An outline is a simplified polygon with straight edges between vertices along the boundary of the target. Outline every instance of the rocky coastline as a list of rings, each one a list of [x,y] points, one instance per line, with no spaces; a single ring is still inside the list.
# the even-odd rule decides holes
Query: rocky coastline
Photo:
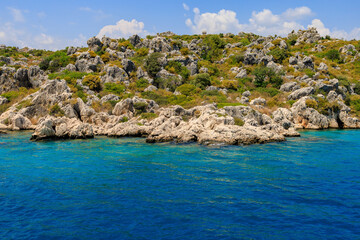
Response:
[[[120,137],[144,137],[148,143],[165,142],[212,144],[219,143],[234,145],[244,145],[285,141],[287,137],[299,137],[298,129],[323,129],[336,128],[341,129],[360,128],[360,122],[356,103],[360,100],[357,80],[344,82],[344,78],[338,79],[334,74],[338,69],[358,62],[360,58],[358,51],[353,45],[344,43],[339,52],[343,63],[335,63],[329,66],[329,59],[319,57],[331,40],[321,38],[315,29],[290,34],[287,38],[248,35],[240,36],[238,41],[233,41],[234,37],[228,36],[222,37],[229,40],[219,55],[219,59],[205,62],[203,53],[210,50],[204,44],[206,37],[195,38],[190,41],[176,40],[165,34],[143,39],[136,35],[125,42],[104,37],[101,40],[95,37],[88,40],[88,48],[68,47],[63,57],[72,61],[65,66],[45,58],[36,61],[27,53],[27,58],[0,56],[0,87],[0,106],[2,110],[0,117],[0,131],[33,130],[32,141],[63,139],[88,139],[97,136]],[[312,55],[288,50],[297,46],[313,46]],[[280,63],[273,52],[275,48],[290,53]],[[258,66],[264,69],[262,85],[259,84]],[[156,57],[156,64],[152,66],[150,60],[154,53],[162,53]],[[162,102],[165,95],[169,99],[176,99],[175,104]],[[228,64],[231,60],[238,52],[239,58],[233,65]],[[216,71],[213,66],[223,70],[226,74],[210,73]],[[188,102],[200,100],[188,108]],[[244,44],[244,36],[250,41]],[[3,45],[0,50],[10,49]],[[17,56],[22,52],[17,48]],[[265,89],[273,90],[274,95]],[[289,39],[296,41],[289,44]],[[73,77],[77,72],[81,75]],[[157,66],[156,73],[152,70]]]

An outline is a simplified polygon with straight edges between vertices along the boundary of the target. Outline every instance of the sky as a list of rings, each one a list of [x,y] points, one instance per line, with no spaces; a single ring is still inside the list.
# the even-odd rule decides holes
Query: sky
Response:
[[[263,36],[274,35],[286,36],[291,30],[306,29],[310,27],[316,27],[321,35],[329,35],[335,38],[354,39],[360,39],[360,16],[358,12],[360,8],[360,1],[352,0],[335,1],[331,0],[289,0],[285,1],[253,0],[219,0],[215,1],[209,0],[169,0],[165,1],[155,0],[135,0],[131,1],[115,0],[63,0],[59,1],[31,0],[0,0],[0,44],[11,46],[45,49],[62,49],[68,46],[86,46],[87,39],[94,36],[101,37],[105,35],[113,38],[128,37],[134,34],[142,36],[151,35],[161,32],[171,31],[177,34],[194,34],[203,32],[212,33],[225,33],[252,32]]]

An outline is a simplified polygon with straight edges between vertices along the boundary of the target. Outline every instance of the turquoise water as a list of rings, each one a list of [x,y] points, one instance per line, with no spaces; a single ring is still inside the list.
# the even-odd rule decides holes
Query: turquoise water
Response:
[[[295,138],[283,143],[247,146],[206,147],[195,144],[146,144],[143,139],[127,138],[123,139],[97,138],[90,140],[43,142],[29,142],[30,133],[0,135],[0,239],[360,239],[360,130],[335,131],[302,132],[302,138]]]

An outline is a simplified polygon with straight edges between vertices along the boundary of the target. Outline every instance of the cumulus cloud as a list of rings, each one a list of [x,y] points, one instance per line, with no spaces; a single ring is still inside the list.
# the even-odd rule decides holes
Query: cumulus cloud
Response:
[[[12,15],[15,22],[24,22],[25,20],[25,19],[21,10],[14,8],[8,7],[10,8],[8,8],[11,14]]]
[[[306,20],[309,20],[309,17],[313,16],[314,14],[310,8],[303,6],[304,7],[291,8],[279,14],[274,14],[271,10],[267,9],[258,12],[254,11],[247,23],[240,23],[234,11],[222,9],[217,13],[213,13],[207,12],[202,14],[198,8],[193,8],[194,15],[194,19],[186,19],[185,24],[190,28],[192,32],[198,34],[204,31],[208,33],[220,33],[233,32],[235,33],[240,31],[251,32],[261,35],[273,35],[275,34],[284,36],[293,30],[306,29],[302,23]],[[347,39],[360,38],[360,28],[354,28],[350,33],[342,30],[329,30],[320,19],[313,19],[307,27],[315,27],[322,36],[330,35],[336,38],[343,38]]]
[[[200,14],[200,10],[195,7],[193,11],[195,15],[193,22],[189,17],[185,22],[187,26],[191,28],[192,32],[196,33],[200,33],[206,31],[209,33],[219,33],[223,32],[236,31],[240,30],[241,26],[237,18],[236,17],[236,13],[232,11],[228,10],[221,10],[217,13],[206,13]]]
[[[303,19],[304,17],[308,17],[313,15],[314,14],[311,9],[305,6],[301,7],[299,7],[292,9],[288,9],[282,14],[285,19],[294,20]]]
[[[50,45],[54,43],[54,38],[43,33],[39,34],[41,35],[35,37],[34,40],[38,43],[42,45]]]
[[[308,28],[313,27],[315,27],[319,33],[319,34],[323,36],[330,35],[330,30],[327,28],[325,26],[322,21],[318,19],[314,19],[314,21],[313,19],[311,25],[308,25]]]
[[[183,2],[183,6],[184,10],[189,11],[190,9],[188,5],[184,3]]]
[[[130,21],[127,21],[123,19],[119,21],[114,25],[108,25],[103,27],[97,35],[97,37],[101,38],[101,37],[105,36],[113,38],[119,38],[123,37],[125,38],[135,34],[142,35],[146,35],[148,31],[144,30],[144,26],[145,26],[143,22],[138,22],[138,21],[134,19]]]

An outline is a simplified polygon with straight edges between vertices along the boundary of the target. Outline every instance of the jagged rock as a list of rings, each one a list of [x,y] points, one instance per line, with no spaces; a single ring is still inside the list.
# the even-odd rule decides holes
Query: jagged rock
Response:
[[[0,96],[0,105],[1,105],[5,104],[9,102],[7,98]]]
[[[260,98],[253,99],[250,103],[250,105],[262,105],[262,106],[266,105],[266,100],[264,98],[258,97]]]
[[[100,65],[104,64],[104,63],[99,56],[93,57],[95,58],[87,57],[90,55],[85,54],[84,55],[80,55],[80,56],[76,62],[75,65],[78,71],[83,72],[96,72],[98,69],[98,65]]]
[[[85,121],[87,121],[91,116],[95,114],[95,110],[85,104],[81,98],[77,98],[77,101],[75,105],[74,103],[74,109],[77,113],[80,118],[80,120]]]
[[[327,71],[328,69],[328,67],[325,63],[321,62],[318,68],[318,71]]]
[[[16,72],[14,76],[14,78],[18,81],[19,85],[19,87],[24,87],[28,88],[32,87],[32,85],[29,79],[28,73],[28,69],[23,68],[19,68]]]
[[[77,69],[75,65],[73,64],[68,64],[65,68],[65,70],[72,71],[76,71]]]
[[[198,72],[198,67],[196,62],[192,62],[191,64],[187,66],[187,67],[190,72],[190,74],[191,76],[197,74]]]
[[[101,98],[101,102],[115,101],[119,101],[120,99],[120,97],[116,95],[112,94],[107,94],[109,95],[106,95]]]
[[[243,78],[247,77],[247,71],[245,69],[241,69],[237,75],[236,74],[235,78]]]
[[[119,82],[123,82],[127,80],[128,80],[128,75],[125,70],[122,69],[116,66],[110,66],[108,65],[104,67],[105,75],[101,77],[102,82],[105,83],[112,82],[114,83]]]
[[[244,96],[242,96],[240,100],[239,98],[239,102],[242,104],[246,104],[244,105],[249,104],[249,98]]]
[[[78,48],[76,47],[70,46],[67,50],[67,55],[70,55],[75,54],[78,50]]]
[[[134,71],[136,70],[136,66],[135,66],[134,62],[130,61],[132,60],[127,59],[123,59],[122,62],[123,67],[125,71],[129,74]]]
[[[305,96],[308,96],[314,93],[315,91],[313,87],[304,87],[306,88],[301,88],[291,93],[288,97],[289,100],[296,100],[301,98]]]
[[[251,92],[250,91],[246,91],[242,93],[242,96],[246,97],[250,97],[251,96]]]
[[[286,92],[290,92],[300,89],[300,85],[297,84],[297,82],[289,82],[287,83],[286,83],[282,85],[281,84],[280,90]]]
[[[278,73],[282,71],[282,66],[275,63],[276,62],[270,61],[272,62],[269,62],[266,66],[271,69],[275,72]]]
[[[328,128],[329,126],[329,122],[326,116],[323,115],[319,113],[319,112],[312,108],[308,108],[306,104],[306,100],[308,99],[312,99],[312,98],[305,96],[307,97],[303,97],[295,103],[293,105],[291,108],[291,112],[293,113],[295,126],[297,128],[317,129],[321,129]]]
[[[114,115],[118,116],[122,115],[126,115],[130,117],[133,117],[136,112],[137,108],[137,106],[141,106],[141,111],[144,112],[154,112],[155,109],[159,108],[155,101],[151,100],[142,99],[137,97],[135,97],[131,99],[129,98],[122,100],[116,104],[112,112]],[[137,103],[142,103],[144,104],[139,104]]]
[[[37,141],[49,139],[80,139],[93,138],[94,134],[92,126],[89,124],[83,123],[76,119],[71,119],[63,117],[58,119],[51,117],[47,117],[47,118],[40,120],[40,124],[36,128],[31,138],[31,140]]]
[[[154,85],[149,85],[148,87],[144,89],[144,92],[155,91],[157,90],[157,87],[153,86]]]
[[[95,52],[100,51],[103,45],[99,39],[95,37],[91,37],[93,38],[90,38],[87,42],[89,49]]]
[[[137,47],[137,45],[141,44],[141,39],[138,35],[134,35],[129,38],[129,42],[135,47]]]

